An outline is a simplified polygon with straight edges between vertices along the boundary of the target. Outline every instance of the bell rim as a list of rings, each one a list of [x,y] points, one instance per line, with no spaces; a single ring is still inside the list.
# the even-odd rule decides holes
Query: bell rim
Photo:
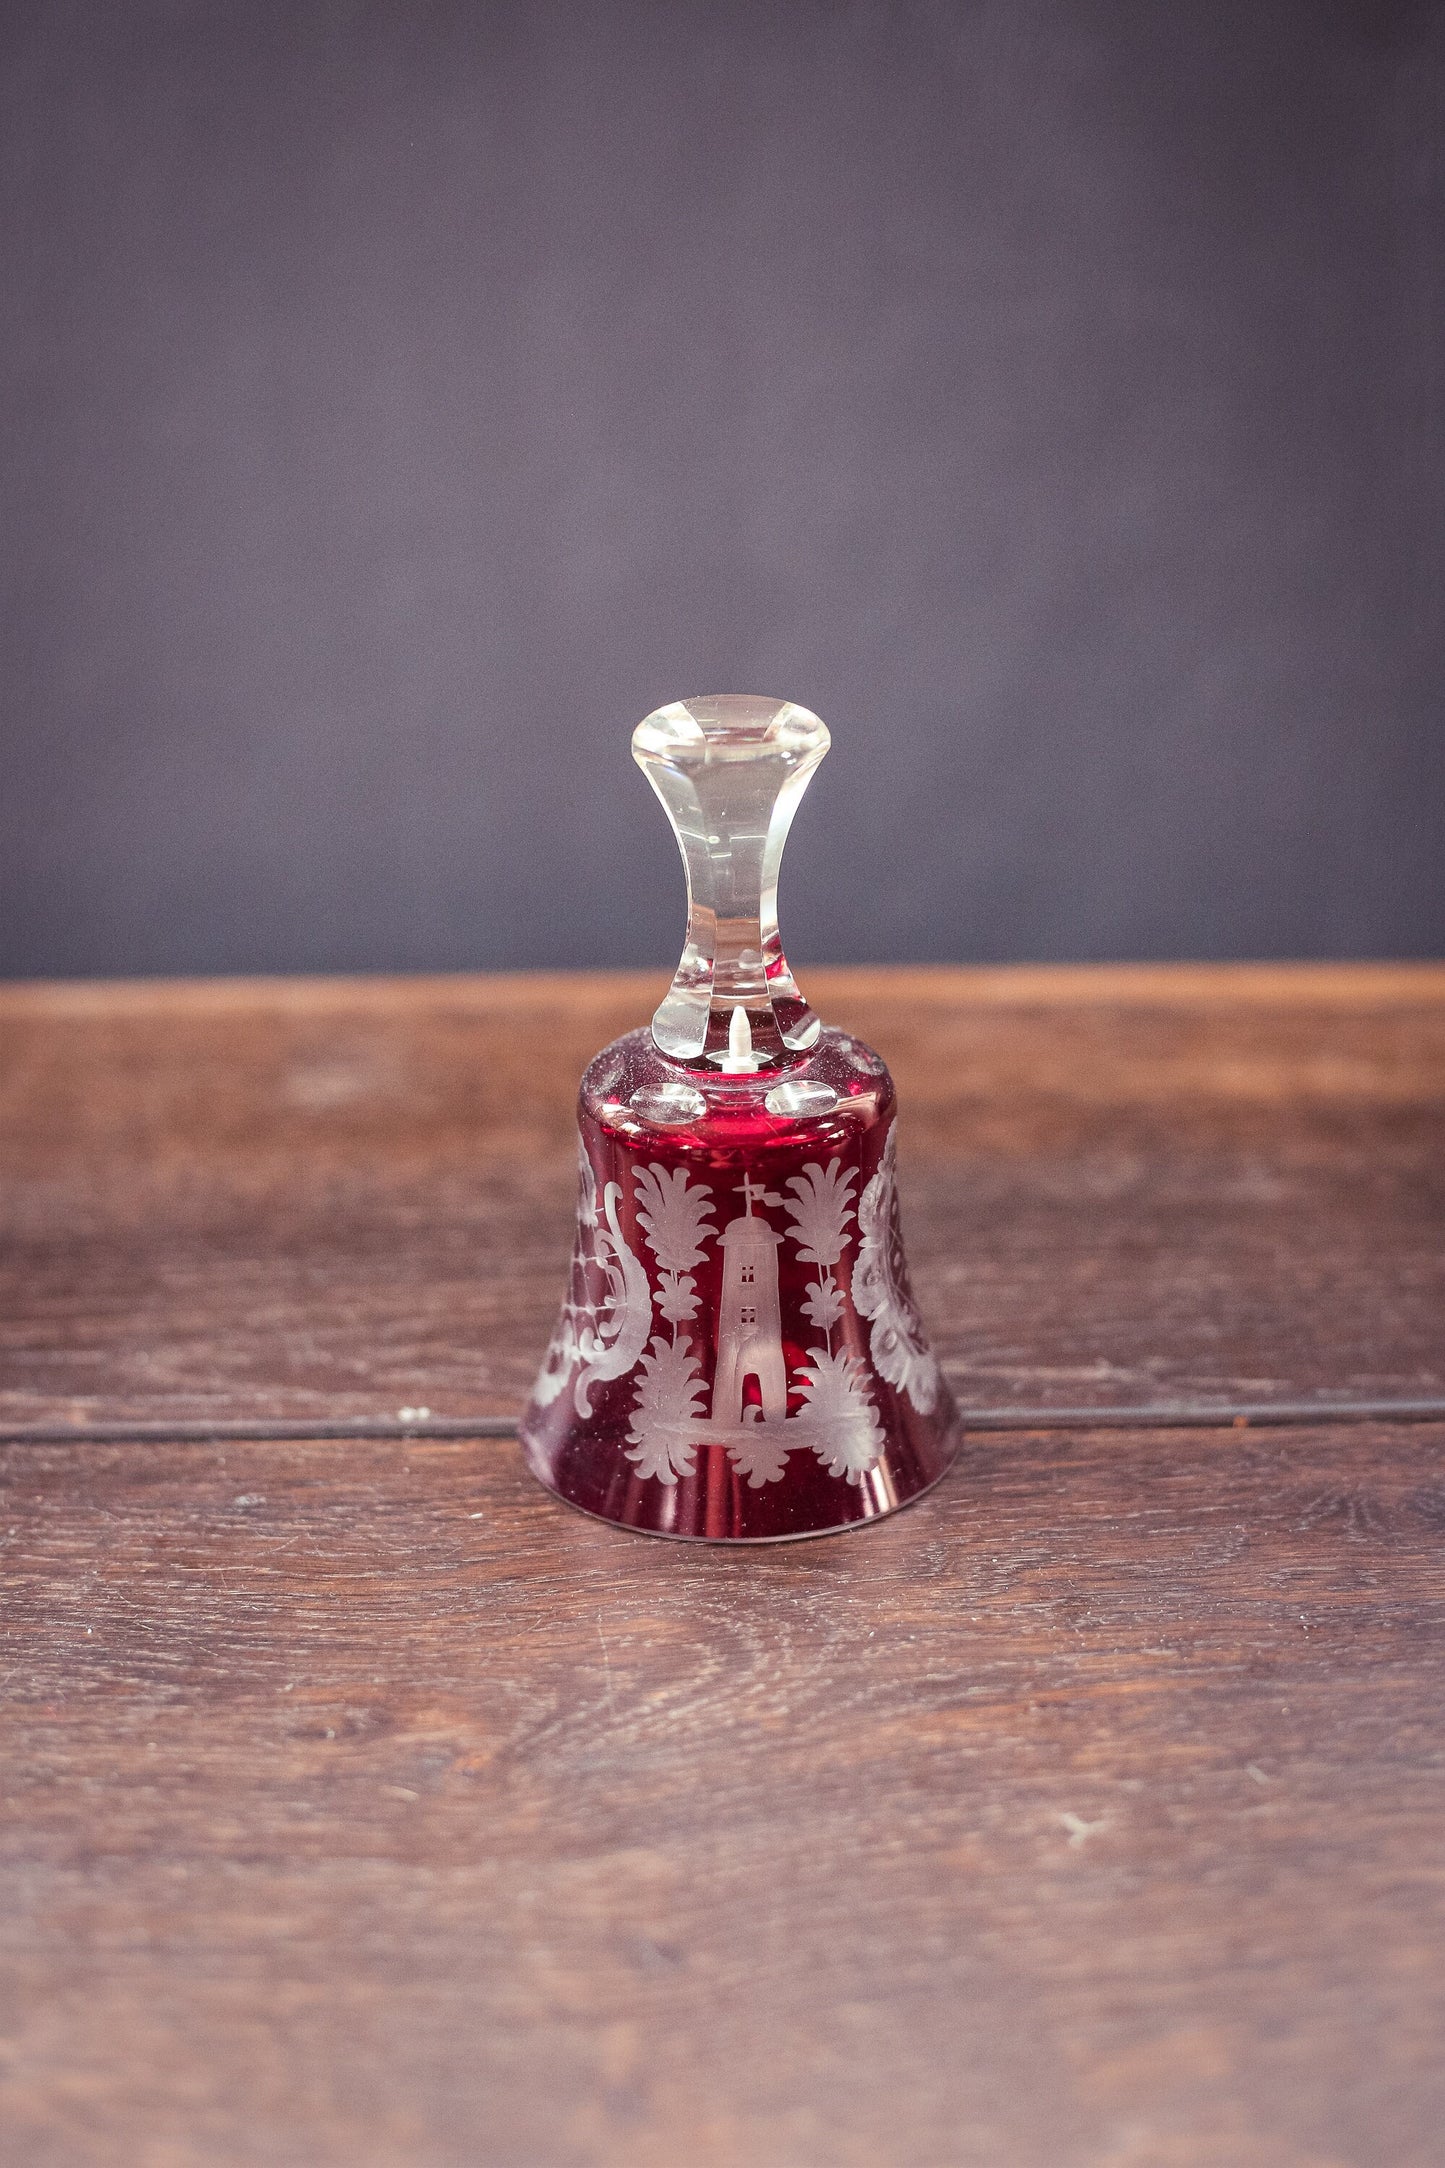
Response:
[[[628,1535],[643,1536],[656,1541],[727,1548],[744,1547],[756,1548],[852,1534],[892,1519],[930,1495],[954,1469],[966,1437],[962,1421],[957,1419],[945,1442],[944,1457],[937,1471],[907,1496],[874,1512],[844,1521],[762,1535],[710,1535],[700,1532],[656,1528],[598,1511],[577,1501],[552,1481],[535,1463],[525,1435],[518,1438],[526,1470],[539,1487],[572,1511],[596,1523]]]

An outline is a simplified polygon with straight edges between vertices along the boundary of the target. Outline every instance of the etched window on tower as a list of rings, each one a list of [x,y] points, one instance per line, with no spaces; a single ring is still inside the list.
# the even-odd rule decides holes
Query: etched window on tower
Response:
[[[740,1267],[739,1278],[741,1284],[752,1284],[755,1279],[755,1266],[751,1263],[745,1263]]]
[[[741,1307],[739,1311],[739,1323],[743,1325],[755,1325],[757,1321],[757,1312],[756,1307],[749,1305]]]

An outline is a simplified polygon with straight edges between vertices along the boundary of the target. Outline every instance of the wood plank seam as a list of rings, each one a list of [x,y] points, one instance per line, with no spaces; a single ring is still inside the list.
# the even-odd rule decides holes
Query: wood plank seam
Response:
[[[1209,1406],[1145,1405],[1078,1408],[963,1408],[965,1432],[1048,1431],[1088,1432],[1121,1429],[1198,1429],[1324,1426],[1369,1422],[1415,1423],[1445,1420],[1445,1399],[1233,1404]],[[140,1421],[79,1425],[49,1424],[0,1426],[0,1445],[112,1443],[294,1442],[298,1441],[514,1438],[520,1417],[485,1416],[430,1418],[405,1423],[395,1419],[291,1420],[188,1422]]]

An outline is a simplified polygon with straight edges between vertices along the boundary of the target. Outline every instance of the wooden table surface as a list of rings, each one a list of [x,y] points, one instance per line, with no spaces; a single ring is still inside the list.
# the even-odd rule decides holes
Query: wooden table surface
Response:
[[[807,973],[814,1003],[885,1053],[900,1085],[905,1213],[917,1290],[963,1401],[983,1415],[953,1476],[918,1508],[860,1534],[757,1554],[655,1544],[584,1521],[534,1487],[505,1435],[547,1338],[571,1235],[571,1093],[586,1057],[656,999],[645,977],[13,987],[0,990],[1,1382],[4,1700],[0,1713],[0,2159],[28,2168],[332,2168],[1438,2168],[1445,2156],[1445,1477],[1445,968],[1355,966]]]

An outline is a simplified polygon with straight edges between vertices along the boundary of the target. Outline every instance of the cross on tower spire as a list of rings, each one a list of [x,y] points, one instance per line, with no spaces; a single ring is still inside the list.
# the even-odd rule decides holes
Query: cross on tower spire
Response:
[[[754,1206],[780,1205],[784,1199],[768,1190],[764,1183],[753,1184],[750,1172],[745,1171],[743,1181],[738,1187],[745,1199],[745,1213],[748,1218],[755,1217]]]

